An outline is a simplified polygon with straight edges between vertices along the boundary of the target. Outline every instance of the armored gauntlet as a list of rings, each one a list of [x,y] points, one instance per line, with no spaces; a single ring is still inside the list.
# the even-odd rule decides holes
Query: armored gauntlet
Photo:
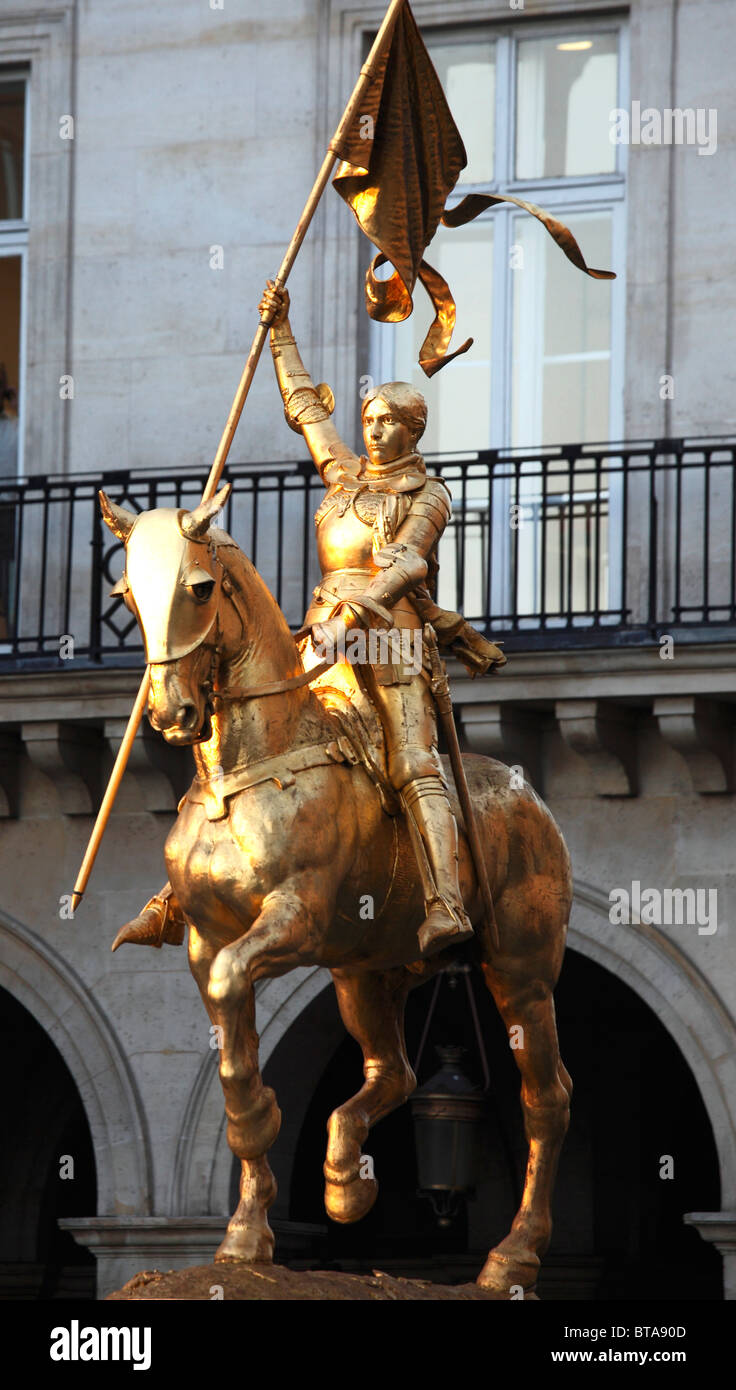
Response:
[[[322,383],[315,387],[303,364],[287,320],[271,330],[272,353],[279,387],[284,405],[285,418],[291,429],[301,434],[303,425],[318,423],[329,418],[334,410],[334,397],[330,387]]]

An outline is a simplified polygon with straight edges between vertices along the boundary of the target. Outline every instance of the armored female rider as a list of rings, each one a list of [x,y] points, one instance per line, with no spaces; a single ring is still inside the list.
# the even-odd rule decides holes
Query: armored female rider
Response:
[[[308,668],[325,653],[349,651],[348,634],[373,628],[419,631],[430,622],[442,647],[454,652],[474,674],[504,663],[502,652],[468,625],[461,616],[438,608],[428,591],[437,571],[436,548],[452,512],[449,492],[440,478],[429,475],[417,446],[426,426],[427,408],[423,396],[406,383],[389,383],[370,392],[363,401],[362,418],[366,455],[357,456],[340,437],[331,418],[334,403],[329,388],[314,385],[303,364],[289,325],[289,293],[268,282],[260,307],[262,322],[271,322],[271,350],[288,424],[303,436],[327,491],[315,515],[321,579],[304,621],[312,633],[303,661]],[[383,730],[388,778],[408,821],[417,854],[425,897],[425,918],[417,936],[424,956],[473,936],[458,884],[458,834],[437,749],[437,724],[427,661],[420,668],[405,660],[407,646],[383,644],[375,661],[377,645],[365,644],[360,662],[342,660],[343,678],[354,681],[374,707]],[[183,940],[185,921],[168,885],[117,935],[115,947],[125,941],[155,945]]]

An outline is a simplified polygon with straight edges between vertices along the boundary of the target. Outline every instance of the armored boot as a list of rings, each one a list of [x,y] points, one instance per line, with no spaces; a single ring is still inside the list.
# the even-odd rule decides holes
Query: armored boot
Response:
[[[170,884],[167,883],[162,891],[151,899],[136,917],[122,927],[115,938],[111,950],[115,951],[121,944],[128,943],[153,946],[160,949],[163,944],[179,945],[183,942],[187,924]]]
[[[421,954],[426,957],[454,945],[459,945],[471,939],[474,933],[462,901],[458,880],[458,839],[457,828],[446,791],[440,777],[426,776],[410,781],[400,792],[400,799],[405,812],[416,854],[424,893],[426,917],[418,932]]]

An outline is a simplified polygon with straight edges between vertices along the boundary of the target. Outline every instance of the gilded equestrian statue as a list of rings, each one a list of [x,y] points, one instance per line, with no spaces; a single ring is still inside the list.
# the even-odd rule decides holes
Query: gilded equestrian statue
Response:
[[[561,968],[571,897],[570,858],[553,817],[527,782],[518,790],[503,763],[467,754],[463,762],[494,903],[496,943],[489,928],[456,792],[438,750],[427,642],[433,637],[477,672],[502,664],[503,655],[457,615],[439,608],[431,596],[438,540],[450,515],[449,493],[439,479],[430,478],[416,449],[427,417],[423,398],[404,382],[378,388],[362,404],[366,456],[352,454],[334,429],[330,388],[312,385],[290,332],[287,295],[269,283],[260,309],[271,316],[273,356],[287,419],[304,437],[327,489],[316,515],[321,576],[299,645],[260,576],[232,538],[213,524],[230,488],[191,511],[163,508],[135,515],[101,495],[103,517],[126,548],[125,574],[116,588],[141,625],[150,671],[149,719],[170,743],[193,746],[197,774],[166,842],[167,885],[113,943],[177,944],[188,930],[190,965],[211,1021],[221,1029],[220,1069],[231,1149],[241,1162],[240,1200],[216,1259],[253,1262],[273,1259],[273,1239],[266,1216],[276,1192],[267,1154],[281,1126],[276,1096],[260,1079],[254,986],[303,965],[330,969],[343,1022],[364,1053],[364,1085],[329,1117],[325,1177],[325,1210],[338,1223],[359,1220],[376,1201],[377,1181],[361,1174],[361,1147],[373,1125],[407,1099],[416,1083],[405,1052],[403,1017],[407,995],[470,942],[507,1030],[521,1025],[523,1046],[515,1050],[529,1151],[523,1198],[509,1233],[489,1255],[477,1282],[504,1297],[514,1285],[532,1289],[551,1234],[550,1202],[559,1153],[567,1129],[571,1081],[559,1054],[552,992]],[[359,641],[388,629],[418,638],[419,662],[407,661],[407,644]],[[372,918],[358,911],[366,899],[376,905]]]

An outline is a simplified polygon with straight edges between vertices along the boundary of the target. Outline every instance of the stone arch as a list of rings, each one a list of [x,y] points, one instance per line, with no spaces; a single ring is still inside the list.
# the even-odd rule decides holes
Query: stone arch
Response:
[[[618,976],[652,1009],[676,1042],[696,1079],[712,1126],[719,1159],[723,1208],[736,1205],[736,1114],[730,1096],[736,1095],[732,1082],[733,1022],[711,985],[677,946],[652,926],[610,927],[609,899],[601,890],[578,881],[575,890],[568,937],[570,946]],[[215,1059],[212,1054],[204,1059],[192,1091],[179,1140],[170,1207],[176,1215],[230,1214],[228,1197],[232,1156],[226,1142],[224,1108]],[[257,986],[257,1014],[263,1067],[300,1012],[331,982],[328,971],[312,966]],[[327,1058],[310,1056],[315,1085]],[[310,1089],[310,1077],[304,1077],[304,1087]]]
[[[129,1063],[109,1021],[77,974],[40,936],[0,910],[0,985],[30,1012],[60,1053],[79,1091],[90,1128],[96,1161],[99,1214],[147,1215],[151,1210],[152,1174],[149,1138],[143,1107]]]
[[[677,1044],[695,1078],[713,1130],[720,1168],[722,1209],[736,1206],[736,1091],[733,1072],[734,1023],[715,990],[689,958],[658,929],[645,923],[629,926],[610,926],[608,895],[588,884],[576,883],[567,943],[623,980],[650,1007]]]

